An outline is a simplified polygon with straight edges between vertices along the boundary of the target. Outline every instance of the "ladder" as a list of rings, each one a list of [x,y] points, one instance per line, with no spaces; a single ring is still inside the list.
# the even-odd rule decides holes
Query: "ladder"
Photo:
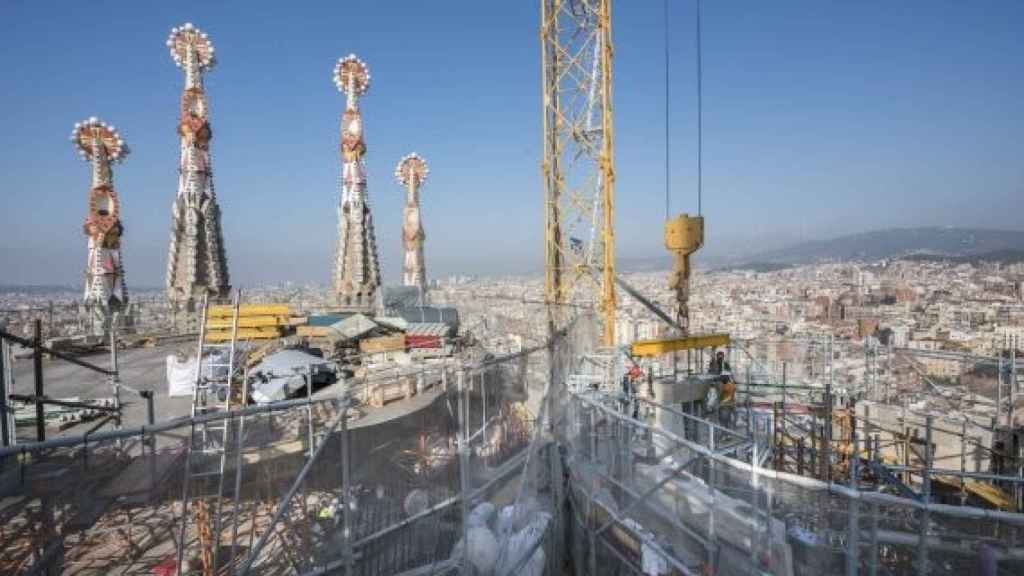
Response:
[[[194,502],[204,575],[213,575],[217,569],[215,552],[219,549],[221,526],[221,510],[230,426],[230,420],[196,421],[207,415],[230,410],[233,393],[232,382],[237,369],[235,361],[238,341],[238,323],[240,304],[240,291],[236,291],[232,305],[231,339],[224,343],[206,343],[209,318],[208,297],[204,295],[200,322],[191,413],[192,419],[186,457],[178,551],[177,574],[181,574],[187,542],[190,502]],[[212,530],[209,524],[212,515],[214,524]]]

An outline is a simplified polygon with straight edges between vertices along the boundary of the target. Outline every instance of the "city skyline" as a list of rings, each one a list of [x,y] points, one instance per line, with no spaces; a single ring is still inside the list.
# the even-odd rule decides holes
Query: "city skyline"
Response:
[[[5,4],[8,21],[20,21],[1,60],[10,71],[8,131],[2,137],[9,152],[0,163],[10,186],[0,224],[20,241],[0,249],[6,284],[76,283],[81,277],[80,223],[83,169],[67,151],[62,137],[70,120],[97,114],[116,124],[133,143],[134,161],[118,174],[126,234],[125,259],[132,285],[158,286],[166,264],[167,218],[174,196],[177,136],[174,132],[181,78],[166,63],[166,29],[189,20],[216,36],[222,64],[207,86],[217,124],[216,177],[225,220],[225,239],[240,285],[285,280],[328,282],[337,193],[336,97],[323,72],[338,55],[358,52],[375,62],[375,96],[366,106],[374,155],[369,167],[385,283],[395,283],[401,274],[402,189],[389,178],[394,163],[411,148],[431,157],[433,180],[423,199],[423,224],[432,231],[426,257],[439,277],[454,273],[528,272],[540,268],[540,116],[536,12],[519,7],[454,3],[427,8],[411,5],[401,20],[372,3],[313,7],[300,14],[275,6],[177,4],[156,9],[113,3],[97,6],[73,6],[54,16],[35,4]],[[818,238],[890,226],[951,225],[1021,228],[1010,208],[1023,179],[1012,145],[1022,120],[1012,104],[1022,96],[1020,41],[1011,27],[1022,11],[1015,3],[994,3],[986,10],[919,2],[880,12],[869,6],[744,7],[708,4],[704,10],[705,204],[710,252],[726,246]],[[619,251],[621,258],[662,256],[660,225],[664,216],[664,144],[659,126],[665,104],[661,6],[619,6],[615,28]],[[672,211],[693,209],[693,5],[671,4]],[[85,21],[106,42],[78,51],[73,30]],[[268,231],[287,239],[278,245],[266,242]]]

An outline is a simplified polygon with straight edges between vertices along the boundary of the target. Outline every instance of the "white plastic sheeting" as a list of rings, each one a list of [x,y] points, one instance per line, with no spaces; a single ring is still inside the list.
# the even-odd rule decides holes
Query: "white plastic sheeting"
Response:
[[[307,375],[311,375],[314,385],[337,370],[334,364],[301,350],[287,349],[272,353],[250,370],[251,397],[255,403],[264,404],[287,399],[306,386]]]
[[[470,527],[481,526],[490,527],[493,523],[497,510],[495,506],[489,502],[484,502],[473,508],[466,520],[466,524]]]
[[[421,489],[413,489],[406,497],[403,504],[403,509],[408,517],[415,516],[427,510],[430,504],[427,492]]]
[[[492,574],[496,576],[543,576],[546,557],[542,544],[551,520],[550,513],[539,510],[535,500],[528,498],[524,503],[504,506],[499,513],[493,503],[485,502],[474,507],[466,518],[469,547],[465,558],[478,574]],[[461,561],[464,553],[462,538],[452,548],[451,559]]]
[[[499,542],[487,525],[479,525],[475,526],[467,526],[467,533],[469,544],[468,551],[464,551],[464,541],[460,538],[452,548],[451,559],[460,563],[465,555],[465,560],[474,568],[476,574],[490,575],[494,573],[494,569],[499,556]]]
[[[193,392],[193,386],[195,382],[196,374],[196,358],[191,358],[184,361],[180,361],[177,356],[172,354],[166,357],[166,374],[168,386],[168,396],[172,397],[191,396]]]
[[[543,576],[545,567],[545,554],[542,543],[551,520],[551,515],[546,512],[534,511],[525,526],[509,535],[507,539],[502,540],[502,550],[495,573],[498,576],[510,576],[514,574],[524,576]],[[524,560],[526,554],[530,554],[529,559]]]

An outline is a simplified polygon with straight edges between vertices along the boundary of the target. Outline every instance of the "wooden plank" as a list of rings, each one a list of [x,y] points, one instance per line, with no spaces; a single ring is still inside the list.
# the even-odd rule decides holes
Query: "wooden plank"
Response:
[[[296,334],[301,337],[326,337],[330,335],[330,328],[326,326],[298,326],[296,329]]]
[[[395,334],[393,335],[365,339],[360,341],[359,346],[361,352],[368,353],[383,352],[399,350],[404,350],[406,345],[405,334]]]

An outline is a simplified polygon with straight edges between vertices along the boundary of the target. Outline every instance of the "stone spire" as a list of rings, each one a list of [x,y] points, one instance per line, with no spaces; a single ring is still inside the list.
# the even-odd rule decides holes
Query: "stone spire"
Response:
[[[418,288],[421,302],[425,299],[427,285],[423,246],[425,235],[420,214],[419,189],[425,181],[429,170],[424,159],[415,153],[402,157],[394,173],[398,182],[406,188],[406,200],[403,212],[403,247],[404,251],[403,270],[403,285]]]
[[[91,162],[91,185],[88,200],[88,212],[82,229],[88,239],[88,250],[83,298],[89,313],[99,323],[91,322],[93,326],[105,333],[109,330],[113,315],[128,304],[128,296],[124,279],[124,270],[120,252],[123,227],[120,218],[120,203],[113,186],[111,165],[121,161],[128,155],[128,149],[114,127],[93,117],[76,125],[70,137],[84,160]]]
[[[179,184],[172,210],[172,221],[167,270],[167,294],[174,307],[191,310],[204,294],[221,297],[227,296],[230,291],[230,281],[220,221],[220,211],[214,191],[209,145],[212,135],[208,117],[208,105],[203,85],[203,76],[215,63],[214,47],[208,36],[190,23],[173,29],[167,43],[176,65],[184,70],[185,86],[181,99],[180,121],[178,127],[180,146]]]
[[[339,90],[347,95],[346,109],[342,117],[341,126],[342,188],[338,211],[339,233],[333,276],[334,294],[339,305],[344,309],[371,312],[377,307],[380,284],[379,262],[371,212],[368,200],[364,159],[366,149],[362,118],[358,107],[359,99],[368,89],[370,77],[367,66],[353,54],[339,60],[334,70],[334,81]]]

